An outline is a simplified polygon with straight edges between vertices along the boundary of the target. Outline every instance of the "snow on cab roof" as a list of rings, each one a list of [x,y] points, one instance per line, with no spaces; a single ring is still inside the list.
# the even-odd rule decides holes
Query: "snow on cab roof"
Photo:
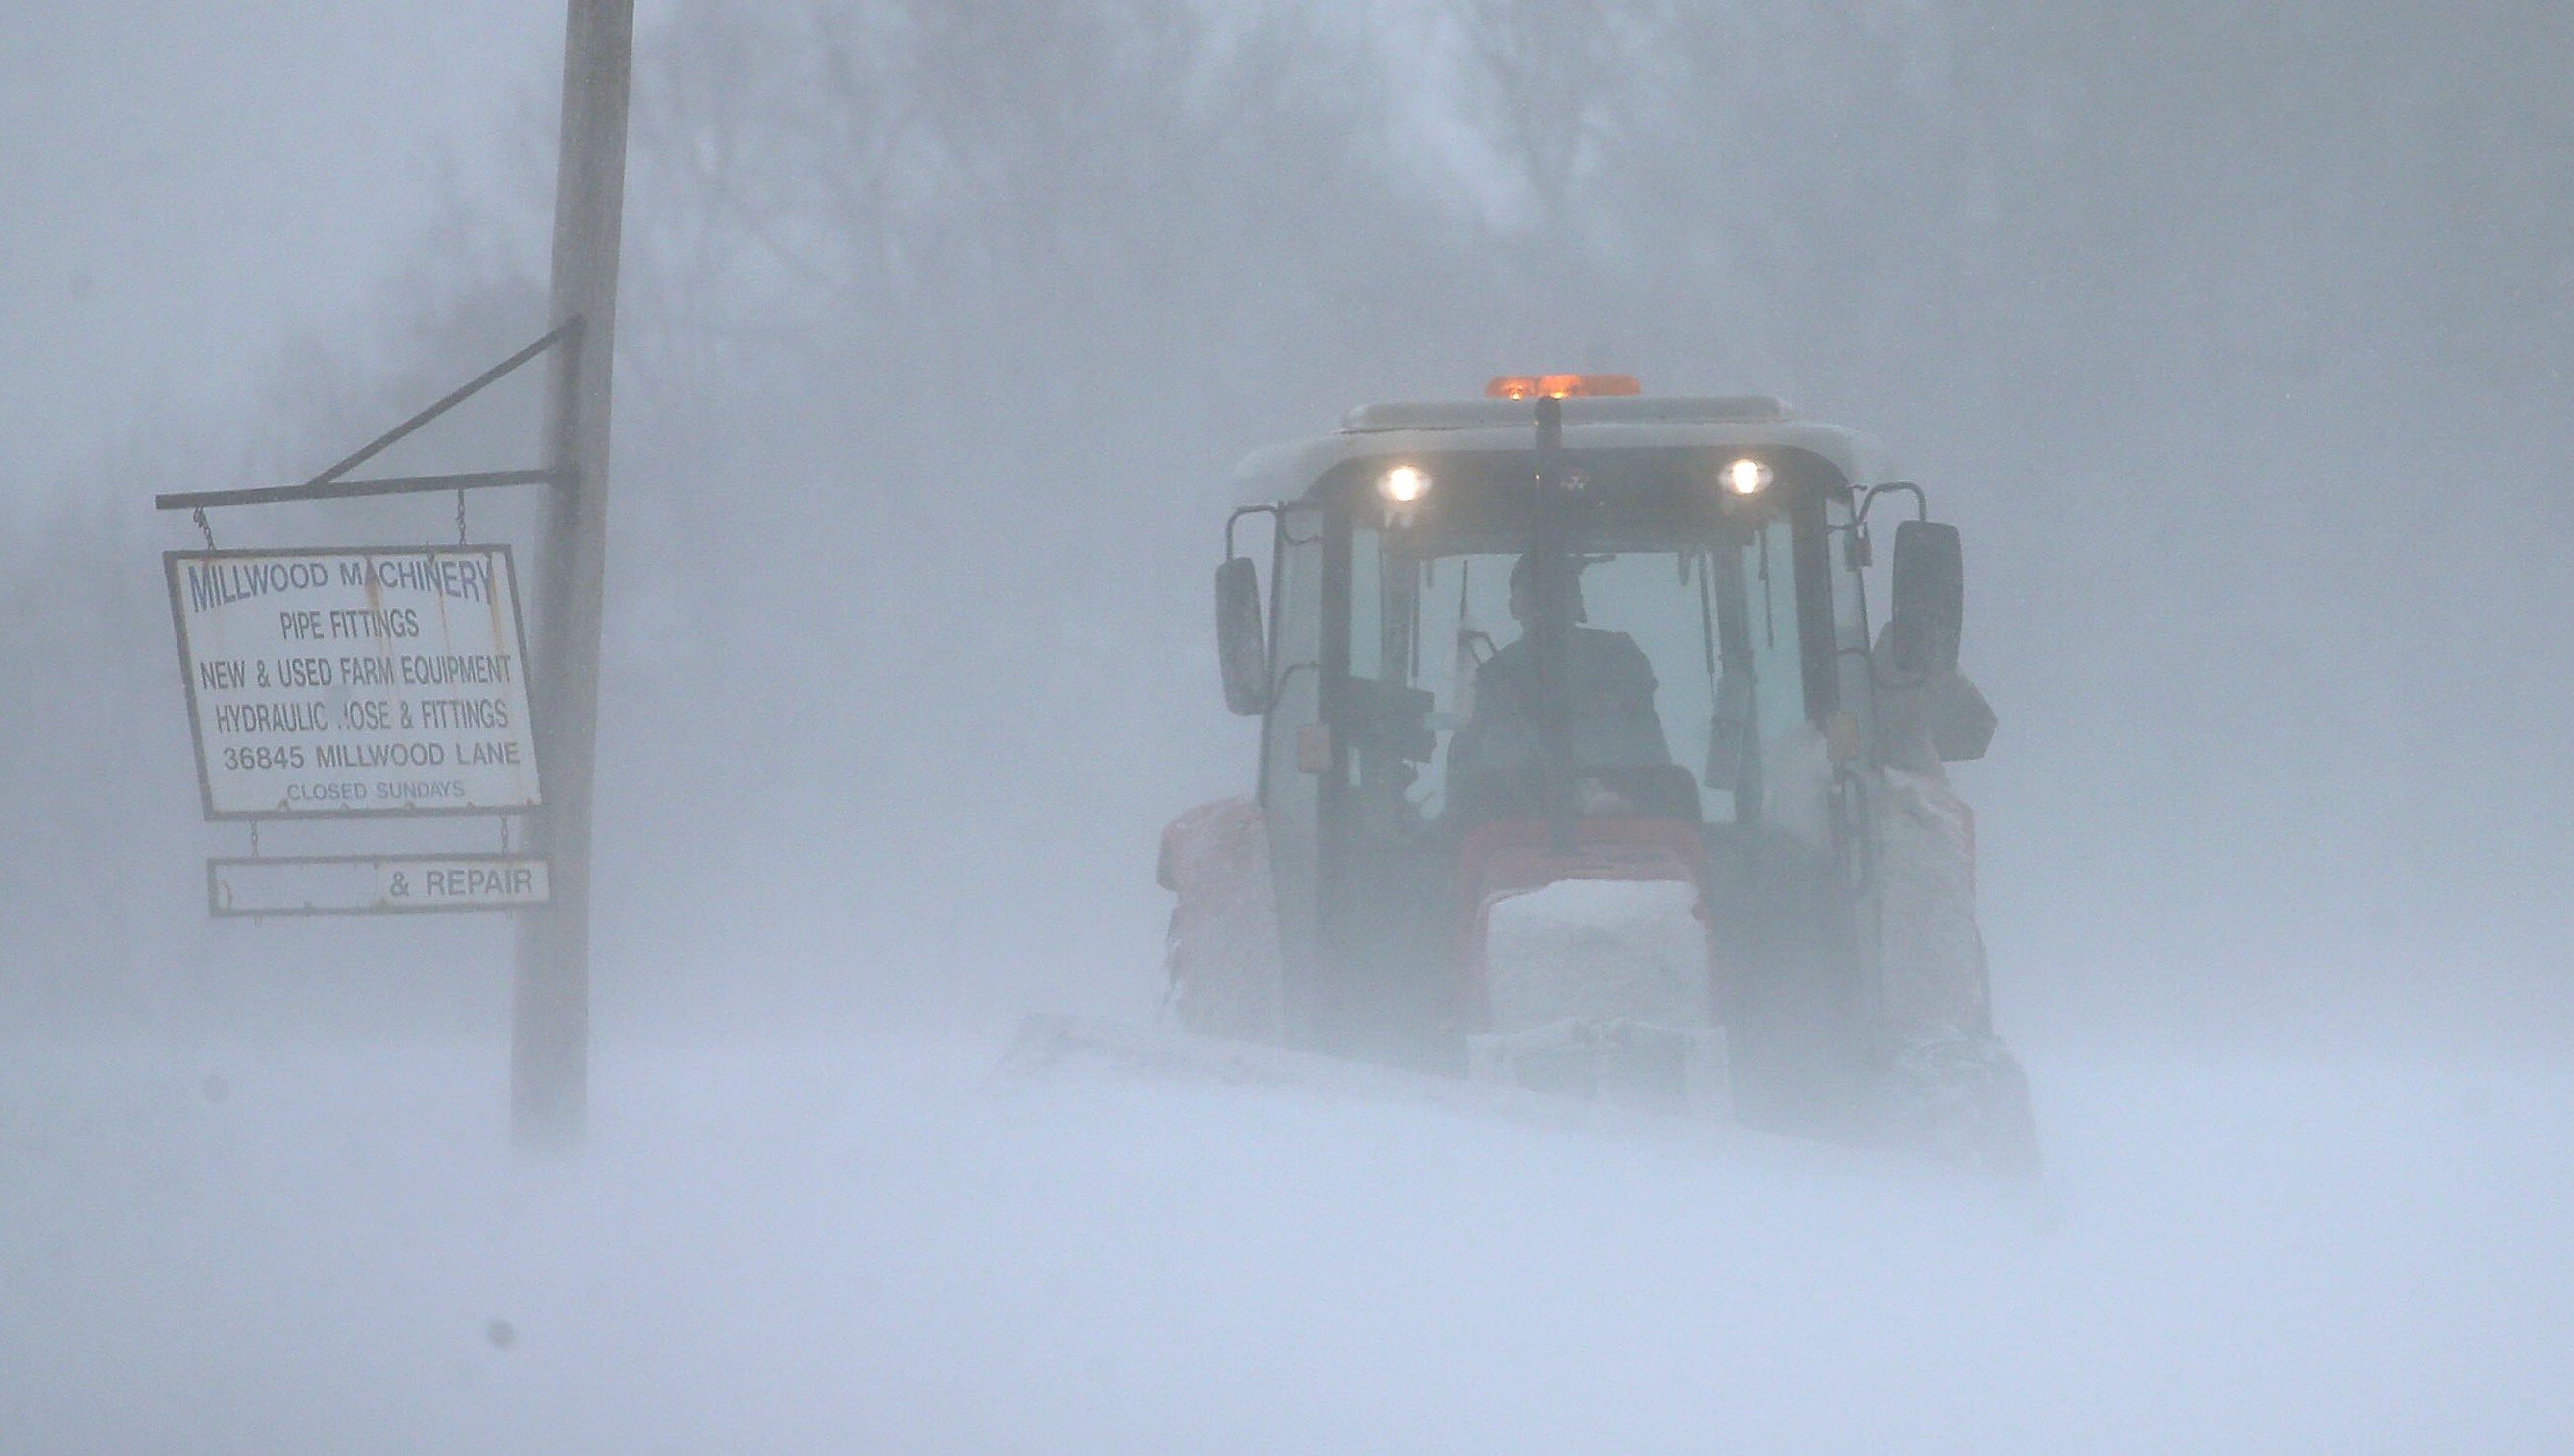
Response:
[[[1785,447],[1809,451],[1831,462],[1854,485],[1863,487],[1895,478],[1890,463],[1868,438],[1841,426],[1797,420],[1789,408],[1773,397],[1641,397],[1568,398],[1561,401],[1567,449]],[[1236,505],[1300,500],[1327,471],[1352,460],[1450,452],[1529,450],[1534,446],[1535,408],[1530,400],[1478,400],[1361,405],[1349,412],[1337,434],[1270,446],[1244,457],[1232,476]]]
[[[1766,396],[1712,397],[1701,398],[1628,396],[1567,398],[1561,402],[1566,423],[1775,423],[1792,419],[1792,412],[1778,399]],[[1363,434],[1412,429],[1455,429],[1534,422],[1534,403],[1526,400],[1484,399],[1464,401],[1413,402],[1361,405],[1348,412],[1341,427],[1344,434]]]

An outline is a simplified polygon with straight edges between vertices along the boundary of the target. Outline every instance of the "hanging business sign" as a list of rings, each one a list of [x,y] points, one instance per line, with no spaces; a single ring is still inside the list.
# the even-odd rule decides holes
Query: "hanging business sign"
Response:
[[[550,864],[545,858],[506,854],[390,854],[386,855],[233,857],[208,860],[208,909],[217,916],[280,916],[518,909],[550,901]]]
[[[515,575],[508,547],[470,547],[170,552],[165,563],[197,753],[205,814],[210,818],[514,812],[541,803]]]

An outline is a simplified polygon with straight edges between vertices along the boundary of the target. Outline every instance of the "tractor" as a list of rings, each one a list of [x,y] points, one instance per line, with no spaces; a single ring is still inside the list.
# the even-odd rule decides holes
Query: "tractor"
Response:
[[[1215,581],[1216,639],[1226,705],[1261,724],[1250,792],[1186,811],[1162,835],[1160,881],[1176,895],[1167,950],[1168,1014],[1180,1033],[1516,1086],[1834,1142],[1916,1149],[1942,1161],[2015,1174],[2037,1159],[2025,1077],[1992,1026],[1974,899],[1974,822],[1941,765],[1983,754],[1996,720],[1957,665],[1964,595],[1959,535],[1854,431],[1799,419],[1772,398],[1649,398],[1629,376],[1500,378],[1477,400],[1360,406],[1333,435],[1256,452],[1242,464]],[[1885,613],[1873,617],[1869,589],[1879,536],[1893,536]]]

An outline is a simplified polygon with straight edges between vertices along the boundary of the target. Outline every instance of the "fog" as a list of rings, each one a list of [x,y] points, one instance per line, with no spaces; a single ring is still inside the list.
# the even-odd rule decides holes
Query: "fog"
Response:
[[[503,6],[36,7],[0,20],[0,1449],[2557,1449],[2574,1420],[2542,1357],[2574,1331],[2574,1284],[2546,1214],[2574,1191],[2565,611],[2574,520],[2561,489],[2574,335],[2574,11],[2494,0],[2454,9],[1950,0],[1780,8],[1629,0],[1163,0],[816,3],[644,5],[635,72],[600,756],[597,1136],[578,1165],[517,1165],[506,1153],[510,935],[497,916],[309,923],[210,921],[201,860],[250,848],[244,826],[201,822],[158,553],[203,543],[152,494],[298,481],[543,332],[560,17]],[[2030,1064],[2048,1185],[2008,1197],[1842,1160],[1567,1137],[1352,1099],[1090,1079],[993,1091],[982,1078],[1021,1009],[1150,1017],[1162,986],[1155,835],[1174,812],[1250,785],[1258,725],[1223,712],[1206,600],[1236,458],[1373,400],[1464,398],[1504,371],[1629,370],[1654,394],[1768,393],[1881,440],[1967,543],[1965,665],[2002,717],[1990,755],[1953,773],[1975,810],[1996,1022]],[[453,540],[454,500],[213,512],[223,547]],[[539,382],[518,378],[396,450],[389,473],[532,465]],[[474,826],[268,824],[264,853],[498,842]],[[472,534],[534,550],[535,502],[480,492]]]

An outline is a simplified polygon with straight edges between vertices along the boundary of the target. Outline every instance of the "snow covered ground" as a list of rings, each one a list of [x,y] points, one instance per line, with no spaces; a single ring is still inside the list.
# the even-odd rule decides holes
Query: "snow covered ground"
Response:
[[[1594,1140],[1331,1096],[1084,1079],[986,1092],[993,1045],[848,1042],[684,1050],[610,1041],[601,1049],[593,1152],[579,1165],[520,1165],[504,1150],[504,1048],[160,1049],[0,1045],[0,1452],[58,1453],[1258,1452],[2500,1452],[2574,1449],[2574,1066],[2297,1061],[2164,1063],[2032,1056],[2058,1212],[1830,1158],[1740,1163],[1684,1147]]]

